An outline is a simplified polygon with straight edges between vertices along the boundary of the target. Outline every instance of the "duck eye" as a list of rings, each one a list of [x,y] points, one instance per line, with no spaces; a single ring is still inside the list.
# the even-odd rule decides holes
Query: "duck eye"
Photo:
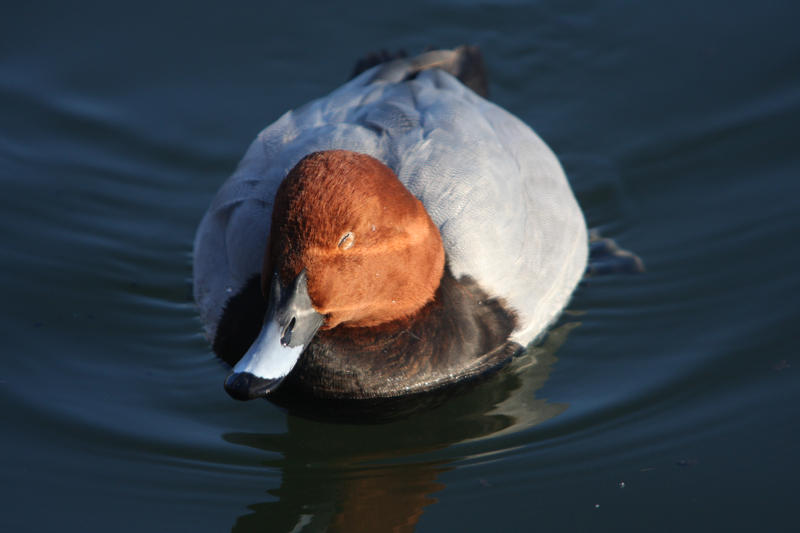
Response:
[[[346,232],[340,239],[338,243],[338,247],[344,250],[348,249],[353,246],[354,240],[354,236],[352,232]]]

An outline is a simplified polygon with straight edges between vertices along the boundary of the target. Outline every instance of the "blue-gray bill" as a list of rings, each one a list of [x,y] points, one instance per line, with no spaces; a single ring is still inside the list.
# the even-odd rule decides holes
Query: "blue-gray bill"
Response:
[[[304,269],[287,287],[283,287],[276,274],[272,278],[267,312],[259,335],[243,357],[234,367],[231,374],[226,378],[224,386],[229,395],[238,400],[246,400],[265,397],[279,386],[284,377],[294,368],[303,350],[311,341],[324,321],[324,317],[313,308],[308,292],[306,271]]]

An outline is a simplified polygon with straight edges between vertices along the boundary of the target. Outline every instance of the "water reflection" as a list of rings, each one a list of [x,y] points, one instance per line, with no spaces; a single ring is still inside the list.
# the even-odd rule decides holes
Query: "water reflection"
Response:
[[[267,491],[273,499],[248,506],[251,512],[237,519],[232,531],[286,531],[411,532],[426,508],[437,501],[435,494],[446,486],[439,480],[441,474],[454,468],[451,464],[470,451],[447,448],[455,444],[479,441],[479,453],[492,453],[502,450],[501,435],[526,429],[558,415],[567,408],[566,404],[551,403],[535,397],[535,391],[544,384],[556,359],[554,354],[576,322],[564,324],[552,331],[543,345],[530,349],[495,377],[431,411],[388,424],[364,426],[325,423],[289,416],[286,434],[228,433],[222,437],[229,442],[277,454],[278,458],[264,460],[264,466],[279,471],[282,476],[280,487]]]

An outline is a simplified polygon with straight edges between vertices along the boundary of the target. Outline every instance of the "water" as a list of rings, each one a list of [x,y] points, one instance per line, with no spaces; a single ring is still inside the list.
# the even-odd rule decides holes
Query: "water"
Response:
[[[789,3],[703,2],[652,4],[508,1],[356,6],[172,3],[168,5],[46,4],[8,6],[0,23],[0,214],[3,364],[0,371],[2,506],[0,528],[9,531],[322,531],[540,530],[545,531],[794,531],[800,371],[796,347],[798,194],[800,98],[798,8]],[[204,342],[190,293],[193,230],[216,190],[259,130],[286,110],[339,86],[361,54],[374,48],[421,48],[479,42],[490,68],[492,98],[531,124],[560,155],[589,223],[644,257],[647,274],[594,278],[582,286],[551,336],[497,378],[433,411],[396,423],[366,427],[318,423],[290,417],[266,402],[234,403],[221,390],[226,371]]]

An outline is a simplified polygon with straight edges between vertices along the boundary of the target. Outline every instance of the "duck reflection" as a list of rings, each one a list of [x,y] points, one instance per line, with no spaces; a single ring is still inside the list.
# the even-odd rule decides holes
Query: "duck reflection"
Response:
[[[566,404],[551,403],[535,397],[535,391],[544,384],[556,359],[554,352],[577,323],[565,323],[552,331],[543,345],[531,348],[491,379],[431,410],[407,419],[379,425],[353,425],[325,423],[289,416],[287,433],[281,434],[230,433],[223,436],[229,442],[278,454],[280,458],[264,460],[264,466],[281,471],[282,481],[278,488],[269,490],[270,501],[249,505],[251,512],[238,518],[232,531],[339,532],[412,532],[425,509],[437,501],[435,494],[446,487],[440,480],[441,474],[455,468],[451,463],[465,457],[502,451],[501,435],[519,432],[556,416],[567,408]]]

